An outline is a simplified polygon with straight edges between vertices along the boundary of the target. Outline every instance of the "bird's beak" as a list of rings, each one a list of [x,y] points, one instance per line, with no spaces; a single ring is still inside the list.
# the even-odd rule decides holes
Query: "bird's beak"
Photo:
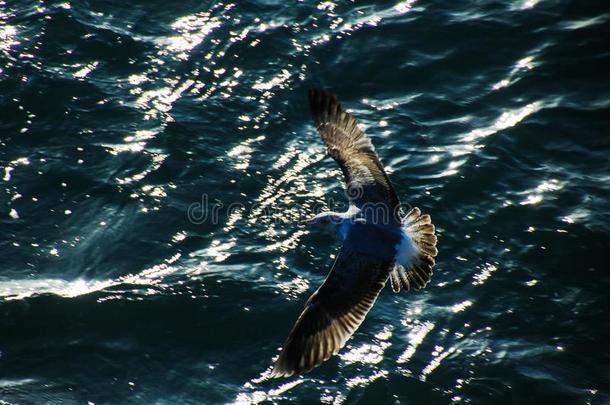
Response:
[[[309,225],[313,222],[313,218],[309,218],[310,219],[299,220],[298,223],[297,221],[298,225],[304,226]]]

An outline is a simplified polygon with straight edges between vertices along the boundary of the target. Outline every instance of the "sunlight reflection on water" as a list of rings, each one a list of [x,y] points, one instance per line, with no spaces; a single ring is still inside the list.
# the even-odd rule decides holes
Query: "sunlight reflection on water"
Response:
[[[584,152],[590,146],[584,137],[569,137],[573,124],[594,119],[608,105],[608,98],[579,101],[580,91],[571,82],[576,66],[570,64],[569,53],[582,56],[595,39],[571,39],[602,28],[609,14],[566,17],[553,4],[542,0],[522,0],[492,7],[464,7],[456,3],[395,1],[388,5],[326,1],[285,6],[277,2],[194,5],[156,8],[153,3],[132,4],[126,13],[64,2],[46,7],[39,3],[20,11],[19,3],[0,1],[0,73],[7,95],[7,116],[16,116],[10,135],[0,139],[0,146],[17,145],[2,165],[7,262],[24,260],[30,267],[9,269],[21,278],[0,281],[0,301],[24,300],[44,293],[70,298],[91,294],[97,301],[91,310],[87,297],[77,301],[86,311],[112,311],[113,305],[96,305],[107,300],[118,300],[128,308],[131,300],[147,300],[168,312],[149,328],[162,337],[176,310],[197,309],[204,326],[198,331],[209,343],[178,335],[182,324],[174,323],[172,347],[188,356],[229,359],[214,362],[222,381],[202,377],[194,367],[175,366],[175,352],[155,378],[148,369],[163,354],[134,351],[144,365],[132,373],[151,380],[137,383],[144,402],[169,394],[175,386],[159,388],[158,379],[192,380],[184,401],[212,386],[217,403],[220,398],[239,403],[282,402],[306,397],[323,403],[353,402],[379,396],[387,401],[411,399],[398,390],[415,383],[448,401],[476,402],[484,389],[506,388],[488,375],[502,373],[517,392],[520,369],[511,364],[526,361],[543,333],[563,334],[562,327],[577,325],[576,311],[562,311],[566,318],[546,330],[534,330],[532,342],[513,338],[511,328],[519,326],[525,336],[534,325],[532,311],[517,314],[534,297],[552,301],[547,313],[551,319],[565,304],[561,294],[584,299],[592,291],[564,269],[560,286],[551,284],[561,269],[533,255],[531,246],[559,246],[573,255],[588,260],[586,271],[599,265],[563,238],[586,237],[590,241],[603,225],[591,182],[609,180],[598,172],[590,176],[580,160],[565,165],[544,148],[557,148],[568,163],[572,151]],[[230,334],[207,337],[207,323],[210,319],[229,330],[237,324],[257,326],[270,312],[288,329],[297,310],[322,280],[336,254],[335,246],[290,222],[299,213],[312,213],[330,194],[342,197],[340,170],[326,154],[306,112],[304,89],[308,85],[332,87],[362,120],[405,203],[429,206],[443,246],[432,288],[416,294],[394,295],[384,292],[375,307],[375,313],[333,361],[296,380],[268,384],[244,383],[268,364],[283,336],[271,328],[251,327],[247,341]],[[180,213],[202,190],[214,190],[220,199],[243,202],[213,226],[196,227]],[[554,353],[539,362],[557,367],[561,353],[577,356],[579,343],[562,336],[539,351]],[[214,304],[203,291],[204,277],[215,272],[214,286],[226,283],[223,298]],[[563,380],[572,370],[554,375],[543,369],[553,388],[567,386],[575,392],[585,392],[576,382]],[[62,266],[77,268],[91,253],[95,260],[108,260],[108,272],[92,267],[65,274]],[[571,72],[560,85],[545,83],[558,66]],[[539,129],[545,147],[519,137],[529,129]],[[521,158],[513,178],[505,163],[503,152]],[[120,266],[132,247],[137,266]],[[184,308],[171,294],[186,294],[192,298]],[[593,66],[606,55],[598,52],[581,65]],[[229,322],[215,316],[215,304],[227,311]],[[49,105],[46,94],[59,99],[66,94],[65,104]],[[140,337],[147,348],[160,344],[149,336]],[[112,359],[112,367],[126,365],[132,360]],[[491,332],[507,316],[510,325]],[[86,239],[99,228],[104,237]],[[522,224],[514,225],[515,212],[523,216]],[[116,224],[117,212],[130,218]],[[9,348],[19,355],[20,341]],[[474,48],[480,65],[471,63]],[[129,402],[129,398],[112,397],[115,402]],[[514,226],[514,235],[500,234]],[[397,315],[396,304],[406,309]]]
[[[493,124],[487,127],[478,128],[470,132],[463,137],[463,141],[468,142],[476,141],[494,134],[500,131],[511,127],[517,124],[530,115],[538,111],[543,107],[543,103],[539,101],[536,101],[519,108],[503,112],[496,120]]]

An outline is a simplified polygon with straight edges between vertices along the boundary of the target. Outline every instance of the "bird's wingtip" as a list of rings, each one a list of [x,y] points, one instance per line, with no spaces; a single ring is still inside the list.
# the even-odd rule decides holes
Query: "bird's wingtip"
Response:
[[[316,100],[314,99],[323,100],[328,99],[332,103],[337,103],[337,97],[335,93],[329,90],[323,88],[317,87],[308,87],[308,95],[310,100]]]
[[[267,376],[267,379],[272,379],[285,378],[290,377],[295,374],[293,370],[286,369],[285,367],[281,367],[277,362],[273,367],[272,369]]]

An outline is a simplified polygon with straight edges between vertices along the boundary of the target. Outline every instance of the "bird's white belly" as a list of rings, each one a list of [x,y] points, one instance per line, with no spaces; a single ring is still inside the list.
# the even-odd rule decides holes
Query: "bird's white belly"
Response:
[[[401,265],[405,268],[410,268],[415,262],[419,254],[419,251],[411,237],[406,230],[402,229],[401,232],[401,238],[399,243],[395,247],[396,251],[396,255],[395,259],[397,263]]]

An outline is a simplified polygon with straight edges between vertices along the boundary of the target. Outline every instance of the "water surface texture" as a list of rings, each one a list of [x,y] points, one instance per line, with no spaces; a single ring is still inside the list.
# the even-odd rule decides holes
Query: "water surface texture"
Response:
[[[608,298],[610,245],[610,7],[602,1],[537,0],[453,2],[441,0],[301,2],[263,0],[239,2],[163,1],[56,1],[0,0],[0,404],[76,403],[251,403],[292,400],[329,403],[608,403],[610,399],[610,302]],[[309,115],[305,92],[310,85],[333,89],[370,135],[403,203],[431,214],[438,231],[440,251],[432,283],[425,290],[395,295],[386,287],[361,328],[338,355],[306,376],[263,382],[256,380],[270,365],[309,295],[322,283],[339,246],[330,237],[295,226],[293,215],[344,202],[340,169],[326,154]]]

